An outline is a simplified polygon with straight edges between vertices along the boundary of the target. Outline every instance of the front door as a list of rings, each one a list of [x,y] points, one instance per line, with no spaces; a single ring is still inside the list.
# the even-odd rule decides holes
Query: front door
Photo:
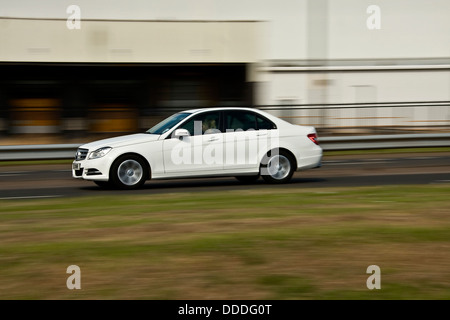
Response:
[[[163,147],[165,172],[169,174],[192,176],[197,176],[213,174],[220,174],[223,168],[223,133],[220,132],[220,113],[219,111],[201,113],[187,120],[175,129],[185,129],[189,131],[190,135],[182,138],[169,137],[164,141]]]

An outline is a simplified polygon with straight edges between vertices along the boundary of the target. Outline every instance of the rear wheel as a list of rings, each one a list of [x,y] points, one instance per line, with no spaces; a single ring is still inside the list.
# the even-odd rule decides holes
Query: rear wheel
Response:
[[[139,188],[144,184],[148,177],[148,169],[145,163],[140,156],[133,155],[125,155],[120,157],[115,161],[111,167],[110,174],[110,178],[113,184],[117,187],[121,189],[135,189]]]
[[[295,162],[290,154],[284,151],[274,152],[270,151],[266,156],[261,166],[261,174],[263,178],[266,182],[271,183],[277,184],[286,183],[290,181],[295,170]]]

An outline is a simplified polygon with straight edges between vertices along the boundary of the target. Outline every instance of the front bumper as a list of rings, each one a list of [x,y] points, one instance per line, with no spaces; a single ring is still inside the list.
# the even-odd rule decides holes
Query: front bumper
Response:
[[[107,159],[99,158],[101,159],[85,160],[73,161],[72,166],[72,177],[77,179],[81,179],[93,181],[109,181],[109,164]]]

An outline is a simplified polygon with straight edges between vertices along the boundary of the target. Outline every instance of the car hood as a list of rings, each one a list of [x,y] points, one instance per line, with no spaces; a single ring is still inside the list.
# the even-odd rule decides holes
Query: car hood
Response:
[[[134,134],[105,139],[100,140],[91,142],[80,146],[80,148],[86,148],[84,149],[94,150],[103,147],[111,147],[115,148],[120,147],[136,144],[155,141],[159,139],[160,135],[151,134],[143,133]]]

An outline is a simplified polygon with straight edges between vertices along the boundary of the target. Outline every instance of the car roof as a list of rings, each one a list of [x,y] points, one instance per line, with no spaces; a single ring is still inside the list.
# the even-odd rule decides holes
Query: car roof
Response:
[[[239,110],[246,111],[244,110],[253,111],[259,111],[259,110],[255,108],[245,107],[206,107],[208,108],[203,108],[191,109],[183,111],[182,112],[194,113],[211,111],[215,111],[232,110]]]

